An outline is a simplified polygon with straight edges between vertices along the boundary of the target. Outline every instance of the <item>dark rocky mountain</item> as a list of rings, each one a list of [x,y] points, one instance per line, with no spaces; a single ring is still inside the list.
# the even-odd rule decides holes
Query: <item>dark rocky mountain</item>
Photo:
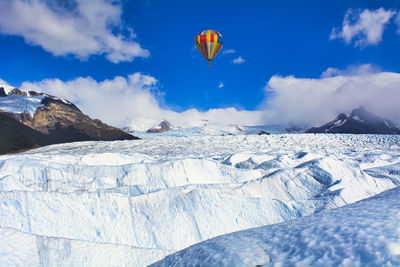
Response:
[[[5,99],[12,96],[14,102],[10,101],[9,107],[7,101],[3,101],[0,110],[2,117],[7,116],[45,136],[46,142],[35,142],[31,140],[35,145],[39,145],[79,141],[100,141],[127,140],[140,139],[117,128],[108,125],[97,119],[92,119],[88,116],[82,113],[73,103],[57,97],[32,91],[29,92],[15,88],[6,93],[4,89],[0,86],[0,99]],[[13,112],[13,105],[19,105],[21,98],[35,98],[40,100],[40,106],[37,107],[33,115],[27,112]]]
[[[29,92],[25,91],[26,90],[21,90],[17,88],[15,88],[11,90],[8,94],[9,95],[27,96],[30,96]]]
[[[0,97],[6,97],[7,95],[5,92],[4,88],[2,87],[0,87]]]
[[[307,130],[306,133],[336,133],[359,134],[400,134],[400,129],[396,128],[394,124],[390,121],[382,118],[367,111],[362,107],[355,109],[348,115],[341,113],[336,119],[325,124],[319,127],[313,127]]]
[[[174,129],[174,127],[166,120],[163,121],[158,124],[160,125],[151,128],[146,131],[148,133],[163,133],[167,131]]]
[[[17,152],[23,150],[41,146],[49,144],[49,138],[45,135],[39,132],[34,130],[27,126],[0,112],[0,154],[8,153],[13,152]]]

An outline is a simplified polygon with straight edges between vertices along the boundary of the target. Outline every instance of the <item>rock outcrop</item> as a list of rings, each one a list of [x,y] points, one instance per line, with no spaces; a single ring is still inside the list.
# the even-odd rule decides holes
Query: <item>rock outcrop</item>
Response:
[[[49,144],[49,138],[45,135],[39,132],[34,130],[27,126],[0,112],[0,154],[22,151],[23,150],[41,146],[44,145]]]
[[[160,125],[151,128],[146,131],[148,133],[163,133],[171,130],[175,128],[166,120],[163,121],[158,124]]]

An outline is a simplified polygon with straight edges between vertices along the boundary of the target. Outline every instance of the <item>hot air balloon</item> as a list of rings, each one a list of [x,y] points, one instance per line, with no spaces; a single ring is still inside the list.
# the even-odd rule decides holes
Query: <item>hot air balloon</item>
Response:
[[[207,30],[200,32],[196,37],[195,42],[197,47],[203,56],[208,60],[209,64],[210,67],[211,65],[211,61],[216,55],[220,50],[222,48],[223,40],[222,36],[219,32],[212,30]]]

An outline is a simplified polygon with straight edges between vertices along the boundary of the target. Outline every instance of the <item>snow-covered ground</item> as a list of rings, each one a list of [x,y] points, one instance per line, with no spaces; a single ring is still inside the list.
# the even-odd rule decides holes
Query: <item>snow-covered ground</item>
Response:
[[[216,236],[250,228],[278,223],[309,215],[322,210],[335,208],[367,198],[397,186],[400,181],[400,136],[294,134],[261,136],[255,135],[221,136],[205,135],[188,136],[142,134],[143,140],[106,142],[83,142],[48,146],[19,154],[0,156],[0,265],[57,265],[114,266],[151,264],[178,250]]]
[[[43,106],[42,100],[47,97],[54,100],[63,102],[65,104],[71,105],[72,103],[64,99],[53,96],[43,93],[39,93],[31,91],[22,90],[12,86],[0,84],[0,88],[3,88],[7,96],[0,97],[0,110],[6,112],[19,114],[24,113],[30,114],[33,117],[35,114],[37,109]],[[24,95],[10,94],[13,89],[17,90]]]
[[[242,231],[217,237],[192,246],[167,257],[153,266],[400,266],[400,189],[396,188],[359,202],[333,210],[325,211],[305,217],[278,224]]]
[[[45,96],[44,95],[34,96],[25,96],[13,95],[9,95],[5,97],[0,97],[0,110],[7,112],[20,114],[18,113],[27,113],[31,115],[33,117],[36,112],[36,109],[41,106],[43,106],[41,103]]]

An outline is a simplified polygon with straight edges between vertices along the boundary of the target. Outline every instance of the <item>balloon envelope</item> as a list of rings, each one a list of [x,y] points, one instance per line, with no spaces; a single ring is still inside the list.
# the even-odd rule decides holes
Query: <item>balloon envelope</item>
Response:
[[[196,37],[195,42],[198,49],[201,53],[209,62],[210,63],[211,61],[221,49],[223,44],[223,40],[222,36],[219,32],[212,30],[207,30],[200,32]]]

